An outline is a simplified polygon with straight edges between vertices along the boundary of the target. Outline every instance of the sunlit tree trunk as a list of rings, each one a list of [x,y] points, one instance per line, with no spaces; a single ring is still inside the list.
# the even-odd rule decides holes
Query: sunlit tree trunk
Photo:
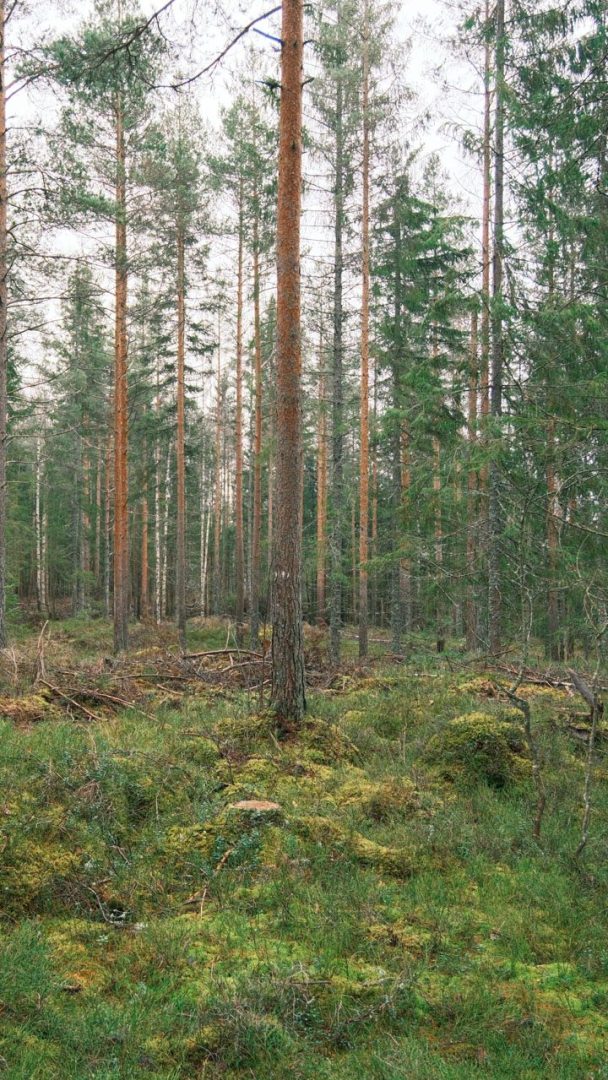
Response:
[[[276,374],[276,514],[273,575],[272,690],[271,703],[280,727],[286,732],[301,722],[305,709],[305,685],[301,590],[302,560],[302,511],[301,488],[302,462],[301,337],[300,233],[302,173],[303,0],[283,0],[282,23],[281,103],[279,133],[279,165],[277,219],[277,331]]]

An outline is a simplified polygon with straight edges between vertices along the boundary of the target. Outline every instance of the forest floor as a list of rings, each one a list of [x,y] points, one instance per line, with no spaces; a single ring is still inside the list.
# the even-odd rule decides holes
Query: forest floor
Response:
[[[214,652],[226,647],[226,628],[218,622],[193,627],[191,648],[215,654],[180,664],[173,631],[139,630],[123,667],[109,659],[109,625],[74,621],[22,635],[0,670],[0,1068],[12,1080],[113,1080],[117,1078],[301,1080],[463,1080],[467,1078],[608,1078],[608,777],[603,736],[598,743],[590,840],[580,858],[575,856],[581,825],[586,742],[585,704],[566,687],[525,686],[542,758],[547,801],[540,844],[532,838],[535,794],[522,720],[504,692],[509,676],[451,655],[443,662],[422,647],[401,664],[379,659],[362,672],[352,662],[334,679],[323,670],[321,641],[314,637],[308,718],[298,738],[280,743],[264,706],[265,663],[244,667],[247,657]]]

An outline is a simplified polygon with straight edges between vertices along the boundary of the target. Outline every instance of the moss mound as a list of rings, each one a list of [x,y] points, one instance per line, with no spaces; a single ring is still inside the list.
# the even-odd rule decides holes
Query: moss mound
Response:
[[[381,872],[400,877],[409,877],[414,870],[414,857],[412,852],[405,849],[388,847],[375,842],[356,832],[351,832],[330,819],[322,816],[307,816],[299,819],[294,823],[297,830],[308,839],[324,845],[345,851],[353,856],[356,860]]]
[[[420,803],[418,792],[414,784],[406,779],[391,778],[383,781],[371,781],[363,776],[349,781],[342,785],[336,794],[336,803],[340,806],[353,808],[376,821],[389,821],[391,818],[413,812],[419,807]]]
[[[426,747],[426,759],[439,769],[444,778],[454,779],[461,775],[469,777],[482,777],[490,786],[501,787],[526,773],[528,764],[524,756],[524,742],[522,732],[513,724],[483,712],[475,712],[453,718],[441,732],[432,737]]]

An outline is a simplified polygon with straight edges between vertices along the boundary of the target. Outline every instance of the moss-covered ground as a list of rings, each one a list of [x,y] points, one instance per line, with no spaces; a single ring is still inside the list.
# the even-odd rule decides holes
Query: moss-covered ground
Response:
[[[347,674],[330,690],[310,694],[308,722],[297,740],[278,742],[269,716],[255,712],[249,695],[200,692],[169,704],[149,701],[143,716],[132,710],[89,723],[52,712],[48,718],[0,722],[0,1067],[10,1080],[108,1080],[116,1078],[307,1080],[463,1080],[467,1078],[608,1078],[608,785],[600,743],[591,839],[581,859],[574,858],[580,827],[585,746],[567,728],[568,717],[582,706],[564,692],[533,687],[527,691],[542,755],[548,797],[541,846],[532,840],[534,792],[521,718],[500,695],[487,697],[488,674],[469,667],[446,673],[436,660],[418,657],[403,665],[376,664],[367,672]],[[221,647],[221,634],[214,632],[200,641]]]

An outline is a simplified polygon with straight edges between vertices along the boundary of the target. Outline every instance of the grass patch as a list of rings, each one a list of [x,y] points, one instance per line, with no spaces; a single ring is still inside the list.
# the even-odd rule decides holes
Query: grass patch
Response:
[[[224,700],[185,699],[180,708],[151,704],[152,718],[129,711],[94,725],[52,717],[24,725],[5,719],[0,725],[1,814],[0,1053],[4,1074],[16,1080],[148,1077],[190,1080],[194,1077],[357,1080],[504,1078],[607,1076],[608,1004],[606,784],[597,784],[592,838],[582,864],[573,861],[580,819],[583,749],[564,729],[567,695],[536,693],[532,705],[546,772],[548,803],[541,849],[530,839],[534,797],[520,726],[499,697],[485,693],[481,675],[433,677],[379,666],[374,677],[346,676],[333,691],[311,695],[309,718],[299,740],[277,743],[271,717],[250,713],[245,694]],[[102,629],[68,626],[72,652],[90,658]],[[221,647],[219,627],[208,637],[199,629],[201,647]]]

